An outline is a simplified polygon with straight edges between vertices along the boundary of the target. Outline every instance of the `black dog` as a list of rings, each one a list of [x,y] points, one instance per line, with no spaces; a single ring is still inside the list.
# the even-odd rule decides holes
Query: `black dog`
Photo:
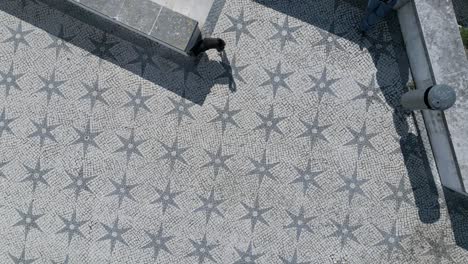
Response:
[[[219,38],[204,38],[196,43],[196,44],[191,50],[191,54],[194,56],[198,56],[200,53],[205,52],[210,49],[215,49],[219,52],[225,51],[224,50],[226,44],[225,41]]]

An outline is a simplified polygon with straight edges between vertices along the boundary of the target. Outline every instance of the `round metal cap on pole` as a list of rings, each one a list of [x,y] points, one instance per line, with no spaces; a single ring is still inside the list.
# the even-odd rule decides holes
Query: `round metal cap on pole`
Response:
[[[446,85],[435,85],[424,89],[420,89],[412,90],[404,94],[401,99],[401,103],[404,108],[412,110],[420,110],[424,109],[437,110],[445,110],[453,106],[456,100],[456,94],[454,88],[450,86]]]

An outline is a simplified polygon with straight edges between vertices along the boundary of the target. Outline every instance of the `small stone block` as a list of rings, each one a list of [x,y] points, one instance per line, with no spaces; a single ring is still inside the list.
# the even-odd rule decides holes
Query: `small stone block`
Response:
[[[122,8],[120,13],[117,17],[118,21],[130,27],[146,34],[149,34],[159,13],[161,9],[161,6],[151,1],[147,0],[126,0]]]
[[[125,0],[72,0],[72,2],[76,2],[99,13],[109,17],[111,18],[115,18],[119,13],[122,6]]]
[[[186,52],[188,50],[191,39],[198,26],[198,22],[192,19],[164,7],[157,19],[155,29],[154,27],[150,34],[152,37],[164,42],[170,46]]]

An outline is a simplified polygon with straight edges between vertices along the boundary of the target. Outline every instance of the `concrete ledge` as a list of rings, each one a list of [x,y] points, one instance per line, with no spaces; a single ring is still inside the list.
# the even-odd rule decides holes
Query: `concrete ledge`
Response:
[[[458,100],[454,107],[444,112],[434,111],[422,111],[426,128],[441,181],[444,186],[463,194],[467,194],[468,178],[468,150],[466,142],[468,135],[468,104],[466,96],[466,90],[468,86],[468,64],[460,37],[452,4],[449,0],[422,0],[409,2],[398,9],[398,15],[414,80],[417,88],[422,89],[435,84],[445,84],[453,86],[457,90]]]

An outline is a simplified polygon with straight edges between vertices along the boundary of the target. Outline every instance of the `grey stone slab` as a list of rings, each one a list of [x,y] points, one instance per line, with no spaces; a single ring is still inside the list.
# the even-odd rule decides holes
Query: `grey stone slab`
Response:
[[[151,1],[145,0],[126,0],[121,10],[116,19],[120,22],[130,27],[146,34],[149,34],[154,24],[161,9],[161,6]]]
[[[69,0],[73,2],[78,3],[99,13],[109,17],[114,18],[118,15],[121,8],[125,0]]]
[[[196,30],[198,26],[198,22],[190,18],[166,8],[162,8],[162,9],[154,27],[150,34],[152,37],[157,39],[171,46],[183,51],[187,51],[193,35]]]

